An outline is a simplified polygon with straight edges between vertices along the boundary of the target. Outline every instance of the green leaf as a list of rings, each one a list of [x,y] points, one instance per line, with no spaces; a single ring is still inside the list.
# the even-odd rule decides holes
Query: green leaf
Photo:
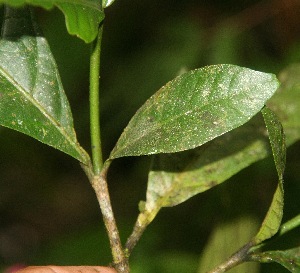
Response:
[[[219,137],[195,149],[171,154],[160,154],[154,156],[151,168],[148,178],[148,184],[146,198],[146,202],[140,202],[140,213],[138,217],[135,229],[140,233],[151,223],[161,208],[166,207],[174,206],[183,202],[195,195],[205,191],[223,182],[241,170],[253,163],[271,154],[269,142],[264,123],[260,115],[252,119],[247,123],[242,126]]]
[[[276,168],[278,174],[279,180],[281,183],[283,180],[283,176],[285,168],[286,162],[286,151],[285,134],[281,123],[278,118],[273,111],[266,107],[264,107],[261,111],[263,115],[264,119],[268,132],[273,155]]]
[[[41,36],[37,26],[32,19],[32,15],[29,9],[16,9],[6,8],[5,19],[2,31],[2,37],[0,41],[0,124],[4,126],[18,131],[33,137],[70,155],[82,162],[86,164],[89,162],[89,157],[85,151],[78,144],[73,126],[72,116],[68,101],[65,95],[55,61],[52,55],[48,44],[45,38]]]
[[[87,43],[91,42],[97,37],[99,24],[104,18],[104,13],[101,7],[101,1],[99,0],[37,0],[0,0],[0,5],[1,3],[13,6],[18,7],[25,5],[32,5],[41,7],[49,10],[54,7],[58,7],[65,15],[66,24],[68,31],[71,35],[76,35]]]
[[[154,156],[152,168],[149,174],[146,202],[142,202],[142,208],[137,224],[143,226],[149,224],[162,207],[177,205],[198,193],[202,192],[225,181],[238,172],[251,164],[272,154],[264,122],[260,115],[252,119],[247,123],[240,127],[219,137],[208,143],[193,150],[170,154],[160,154]],[[289,69],[283,71],[284,77],[280,76],[282,79],[282,85],[272,98],[268,101],[268,105],[277,111],[276,113],[282,118],[284,128],[287,133],[287,143],[290,145],[300,139],[300,124],[298,121],[300,114],[300,90],[299,86],[300,72],[300,65],[297,73],[288,73]]]
[[[171,154],[162,154],[154,156],[153,163],[149,174],[148,183],[146,209],[150,210],[158,205],[161,207],[174,206],[197,194],[205,191],[225,181],[238,172],[256,161],[265,157],[270,153],[268,146],[268,140],[265,134],[264,125],[261,118],[257,117],[248,123],[202,146],[192,150]]]
[[[259,111],[276,90],[278,86],[276,76],[232,65],[212,65],[183,74],[165,85],[142,106],[131,120],[121,136],[111,154],[110,159],[126,156],[134,156],[161,153],[171,153],[191,149],[201,145],[245,123]]]
[[[128,241],[128,249],[132,248],[146,227],[154,218],[161,208],[165,206],[173,206],[182,202],[196,194],[204,191],[225,181],[233,175],[251,164],[272,154],[269,139],[267,135],[266,126],[260,114],[242,126],[221,136],[206,144],[193,150],[170,154],[160,154],[154,156],[152,169],[149,175],[147,194],[146,202],[140,201],[140,214],[136,222],[135,231]],[[300,114],[300,65],[295,65],[284,70],[280,75],[282,85],[268,102],[268,104],[281,118],[284,129],[287,134],[286,138],[289,146],[300,139],[300,123],[298,122]],[[289,224],[287,228],[288,230],[295,224]],[[293,222],[299,223],[298,218]]]
[[[270,207],[259,231],[253,240],[254,244],[258,244],[265,240],[270,238],[278,232],[281,222],[283,214],[284,197],[283,182],[283,175],[285,167],[286,157],[286,152],[285,137],[282,126],[275,114],[269,109],[266,106],[262,111],[262,112],[268,132],[273,154],[274,160],[279,178],[279,182],[276,190]]]
[[[282,123],[286,136],[286,142],[288,146],[295,142],[295,141],[299,140],[300,130],[300,121],[299,123],[300,112],[300,64],[292,64],[280,72],[279,76],[278,76],[281,83],[280,87],[274,96],[268,101],[267,106],[275,112],[279,119]]]
[[[251,261],[255,261],[263,263],[267,263],[274,262],[281,264],[283,266],[291,272],[296,273],[300,273],[300,247],[299,247],[287,250],[275,251],[270,251],[257,254],[252,254],[250,258]]]

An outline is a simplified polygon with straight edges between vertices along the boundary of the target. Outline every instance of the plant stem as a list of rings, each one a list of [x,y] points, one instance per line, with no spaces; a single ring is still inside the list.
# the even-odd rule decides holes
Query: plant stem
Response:
[[[254,246],[250,249],[250,253],[254,253],[258,250],[262,249],[267,243],[268,242],[276,240],[279,237],[300,226],[300,215],[298,215],[283,224],[282,224],[277,234],[276,233],[273,237],[266,241]]]
[[[133,249],[137,243],[140,239],[143,233],[148,226],[153,220],[159,211],[161,207],[153,207],[151,211],[152,212],[147,211],[147,210],[140,212],[140,213],[134,227],[133,231],[127,240],[125,247],[126,257],[127,255],[128,259]]]
[[[127,258],[125,256],[122,246],[118,230],[112,208],[106,179],[109,166],[112,161],[106,161],[104,164],[100,175],[95,175],[91,183],[93,187],[97,197],[101,210],[109,238],[111,248],[113,257],[114,266],[119,273],[129,273],[129,267]]]
[[[242,263],[247,259],[248,252],[251,247],[252,243],[248,243],[240,249],[234,254],[226,261],[212,270],[206,273],[221,273],[225,272]]]
[[[288,221],[283,224],[282,225],[279,230],[278,235],[279,236],[280,236],[299,226],[300,226],[300,215],[297,215],[297,216]]]
[[[145,230],[148,225],[148,223],[142,224],[138,223],[140,222],[138,220],[135,225],[132,233],[127,240],[126,245],[125,243],[125,247],[126,257],[127,255],[128,259],[133,249],[134,248],[141,237]]]
[[[110,200],[110,197],[107,184],[107,172],[110,165],[111,161],[106,161],[103,165],[103,160],[101,144],[100,115],[100,61],[101,47],[103,28],[103,24],[101,24],[99,28],[98,36],[92,47],[90,59],[90,120],[91,142],[92,153],[93,171],[89,170],[88,167],[83,167],[86,173],[96,194],[106,228],[110,243],[113,258],[114,266],[118,273],[129,273],[129,266],[123,250],[118,230],[114,216]]]
[[[101,47],[103,28],[103,24],[100,24],[99,30],[97,38],[92,45],[91,53],[90,58],[90,121],[91,141],[92,157],[94,174],[99,175],[103,165],[102,151],[101,144],[100,119],[100,106],[99,108],[100,103],[99,99],[100,85],[100,61]]]

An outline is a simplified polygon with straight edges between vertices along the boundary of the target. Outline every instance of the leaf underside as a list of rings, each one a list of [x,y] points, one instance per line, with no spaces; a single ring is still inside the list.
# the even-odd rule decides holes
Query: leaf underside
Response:
[[[87,43],[91,42],[97,37],[99,25],[104,18],[104,14],[101,7],[101,1],[99,0],[37,0],[0,0],[0,3],[6,4],[11,6],[20,7],[24,5],[32,5],[44,8],[49,10],[54,7],[58,8],[64,13],[65,17],[66,24],[68,32],[72,35],[76,35]]]
[[[61,83],[56,64],[50,50],[48,43],[39,31],[37,26],[32,19],[32,15],[29,9],[17,9],[7,8],[4,21],[0,43],[0,125],[13,129],[33,137],[44,143],[54,147],[72,156],[84,164],[88,163],[89,158],[85,151],[78,144],[73,126],[73,121],[71,111]]]
[[[174,206],[183,202],[189,198],[197,194],[205,191],[225,181],[238,172],[256,161],[265,157],[269,152],[268,141],[263,122],[259,115],[248,123],[202,146],[195,149],[178,153],[155,155],[153,159],[153,164],[149,174],[147,194],[147,202],[146,206],[148,210],[159,203],[161,207]]]
[[[281,222],[283,214],[284,199],[283,180],[283,176],[285,167],[286,159],[286,150],[285,137],[284,133],[283,128],[276,115],[269,109],[266,106],[262,111],[262,112],[269,135],[270,142],[272,149],[273,156],[279,179],[278,185],[276,190],[270,207],[259,231],[253,240],[254,244],[258,244],[265,240],[270,238],[276,234],[279,229]]]
[[[147,194],[146,201],[143,205],[143,209],[139,217],[139,223],[151,222],[160,209],[164,207],[177,205],[198,193],[205,191],[225,181],[238,172],[251,164],[272,154],[270,143],[264,121],[260,114],[242,126],[204,145],[193,150],[170,154],[163,154],[155,155],[153,159],[153,165],[149,174]],[[300,125],[298,121],[300,114],[300,90],[299,86],[300,72],[300,65],[290,67],[280,74],[282,85],[272,98],[268,102],[269,107],[274,110],[282,122],[285,131],[287,132],[286,141],[289,145],[300,139]],[[277,154],[279,172],[283,175],[284,163],[284,153],[282,150],[282,142],[279,142]],[[258,236],[260,240],[267,237],[276,232],[281,215],[274,218],[273,232],[263,232],[267,231],[264,227]],[[281,181],[274,200],[282,200],[282,183]],[[279,201],[277,211],[281,214],[281,201]],[[279,129],[279,138],[281,133],[280,125],[276,124],[275,128]]]
[[[290,271],[296,273],[300,273],[300,247],[293,248],[293,249],[274,251],[270,251],[252,255],[253,257],[249,258],[253,261],[261,262],[262,263],[266,263],[275,262],[280,264]]]
[[[255,71],[233,65],[213,65],[185,73],[167,84],[156,93],[141,107],[128,124],[111,154],[110,159],[126,156],[135,156],[162,153],[171,153],[191,149],[201,145],[245,123],[253,116],[260,111],[264,104],[272,95],[278,87],[278,81],[274,75]]]

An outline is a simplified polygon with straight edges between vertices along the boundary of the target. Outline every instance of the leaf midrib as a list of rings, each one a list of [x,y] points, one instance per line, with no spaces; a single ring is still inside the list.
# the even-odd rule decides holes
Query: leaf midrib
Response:
[[[133,139],[135,140],[129,143],[131,143],[130,146],[134,145],[136,143],[141,139],[155,131],[171,121],[172,121],[176,120],[185,115],[185,113],[183,113],[175,116],[173,116],[169,119],[165,119],[161,122],[156,122],[157,125],[155,125],[151,127],[147,130],[147,129],[143,132],[145,133],[139,136],[140,137]],[[227,100],[229,96],[225,97],[227,98],[221,98],[217,100],[212,101],[211,103],[207,103],[201,106],[202,107],[197,107],[197,106],[191,110],[191,113],[197,113],[204,108],[212,105],[224,100]],[[120,154],[120,151],[124,150],[130,145],[128,145],[121,148],[116,149],[119,150],[118,154]],[[237,93],[230,97],[233,98],[236,96],[240,95],[240,93]],[[243,114],[239,109],[235,108],[235,110],[237,110],[242,114]],[[145,110],[149,112],[152,107],[151,107],[148,109]],[[224,133],[228,132],[229,131],[225,131]],[[201,145],[205,143],[205,142],[201,144],[199,145]],[[246,116],[244,115],[244,117],[248,117]],[[116,157],[111,157],[114,158]]]
[[[48,0],[44,0],[45,4],[41,4],[37,3],[31,3],[31,1],[26,0],[28,1],[23,1],[24,3],[31,4],[37,6],[42,6],[42,8],[46,4],[50,4],[52,6],[57,6],[61,4],[64,4],[79,5],[94,9],[99,11],[102,12],[100,4],[100,0],[99,3],[99,4],[95,1],[88,1],[88,2],[85,0],[62,0],[64,1],[58,0],[54,1]],[[1,2],[3,3],[7,2],[8,3],[10,1],[6,1],[0,0],[0,4]],[[17,6],[21,6],[24,4],[17,4]]]
[[[49,120],[53,125],[68,141],[68,142],[72,144],[76,151],[78,151],[77,147],[77,143],[76,139],[72,139],[70,134],[67,133],[67,132],[62,125],[58,122],[50,115],[45,110],[38,101],[33,98],[22,86],[11,77],[9,73],[6,73],[5,69],[3,69],[0,65],[0,71],[3,76],[24,96],[27,100],[31,102],[31,104]]]
[[[172,194],[173,191],[179,188],[181,188],[180,184],[181,182],[181,178],[190,167],[191,166],[196,162],[199,160],[197,156],[195,159],[189,161],[189,163],[184,166],[180,171],[179,174],[174,174],[172,181],[175,181],[171,184],[175,186],[173,187],[169,187],[167,191],[165,193],[163,197],[160,196],[158,204],[159,204],[159,206],[155,206],[152,210],[153,211],[157,210],[158,207],[159,209],[159,210],[164,207],[167,202],[164,202],[169,199]],[[188,186],[194,188],[199,187],[199,185],[195,185],[193,186]],[[256,162],[255,160],[253,163]],[[208,146],[207,149],[209,148]],[[218,185],[220,184],[219,182]],[[212,145],[211,143],[210,145]]]

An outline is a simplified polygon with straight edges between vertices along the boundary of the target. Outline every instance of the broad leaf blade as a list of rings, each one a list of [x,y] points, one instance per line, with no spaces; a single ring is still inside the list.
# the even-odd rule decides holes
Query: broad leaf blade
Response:
[[[283,266],[291,272],[296,273],[300,273],[300,247],[279,251],[270,251],[257,254],[252,254],[251,258],[250,259],[251,261],[255,261],[263,263],[267,263],[274,262],[281,264]]]
[[[161,153],[171,153],[191,149],[201,145],[245,123],[259,111],[276,90],[278,86],[276,76],[232,65],[213,65],[186,73],[169,82],[155,94],[142,106],[131,120],[118,141],[110,156],[111,159],[126,156],[134,156]]]
[[[136,223],[135,230],[129,241],[128,246],[132,243],[134,236],[138,238],[146,227],[151,222],[162,207],[169,206],[173,206],[182,202],[191,197],[197,193],[202,192],[225,181],[233,175],[249,165],[272,154],[268,137],[264,122],[260,114],[242,126],[204,145],[193,150],[178,153],[168,154],[160,154],[154,156],[154,164],[149,174],[147,194],[146,202],[141,202],[140,207],[140,213]],[[281,118],[284,129],[287,133],[287,142],[289,146],[300,139],[300,123],[298,122],[300,114],[300,65],[296,65],[283,71],[280,75],[282,81],[282,85],[272,98],[267,103]]]
[[[272,153],[263,120],[259,117],[256,117],[244,125],[196,149],[179,153],[155,155],[153,165],[149,175],[146,206],[150,211],[159,204],[160,207],[176,205],[195,195],[223,182],[244,168],[261,159],[266,157]],[[268,103],[272,108],[277,110],[278,115],[282,117],[284,129],[288,132],[287,137],[287,143],[290,145],[300,139],[300,125],[297,121],[300,114],[300,100],[294,99],[300,96],[299,82],[290,83],[291,80],[300,79],[300,65],[297,74],[287,74],[282,82],[282,86],[274,96],[270,99]],[[282,175],[284,166],[279,163],[280,169]],[[284,163],[284,159],[276,159],[280,162]],[[157,202],[162,197],[164,201]],[[281,143],[278,147],[282,147]]]
[[[238,172],[256,161],[265,157],[270,153],[268,145],[268,140],[265,134],[265,129],[261,117],[256,117],[248,123],[202,146],[192,150],[171,154],[162,154],[154,156],[153,163],[149,176],[148,183],[146,208],[151,210],[157,203],[162,207],[174,206],[197,194],[205,191],[225,181]]]
[[[146,201],[141,203],[143,205],[137,221],[139,227],[143,227],[147,225],[151,222],[162,207],[167,207],[174,206],[183,202],[195,195],[205,191],[223,182],[241,170],[253,163],[265,157],[271,153],[265,127],[261,116],[257,116],[246,124],[195,149],[171,154],[161,154],[153,156],[153,163],[148,178],[148,183]]]
[[[279,182],[276,190],[270,207],[259,231],[253,240],[254,244],[258,244],[265,240],[270,238],[278,232],[281,222],[283,214],[284,197],[283,182],[283,175],[285,167],[286,157],[286,150],[285,137],[282,126],[274,113],[269,109],[266,106],[262,111],[262,112],[269,135],[273,155],[279,179]]]
[[[165,206],[173,206],[191,197],[197,193],[202,192],[225,181],[227,179],[249,165],[272,154],[272,152],[267,134],[266,127],[261,115],[255,117],[242,126],[204,145],[193,150],[178,153],[168,154],[160,154],[154,156],[154,163],[149,176],[146,202],[140,202],[140,213],[136,223],[135,230],[128,243],[129,249],[134,242],[133,237],[139,237],[148,224],[152,221],[161,208]],[[300,123],[298,122],[300,114],[300,65],[295,65],[283,71],[280,75],[282,85],[272,98],[268,101],[268,105],[275,110],[277,115],[281,118],[286,135],[288,146],[300,139]]]
[[[7,8],[0,43],[0,124],[4,126],[21,132],[31,136],[72,156],[83,163],[88,163],[89,158],[85,151],[78,144],[73,126],[72,116],[68,102],[63,89],[56,65],[47,42],[38,31],[29,9],[13,9]]]
[[[41,7],[46,9],[50,9],[56,6],[63,12],[65,16],[67,29],[70,34],[75,35],[79,37],[87,43],[91,42],[97,37],[99,24],[104,18],[104,14],[101,7],[101,1],[99,0],[37,0],[0,0],[0,3],[7,4],[13,6],[19,7],[25,5],[32,5]]]

